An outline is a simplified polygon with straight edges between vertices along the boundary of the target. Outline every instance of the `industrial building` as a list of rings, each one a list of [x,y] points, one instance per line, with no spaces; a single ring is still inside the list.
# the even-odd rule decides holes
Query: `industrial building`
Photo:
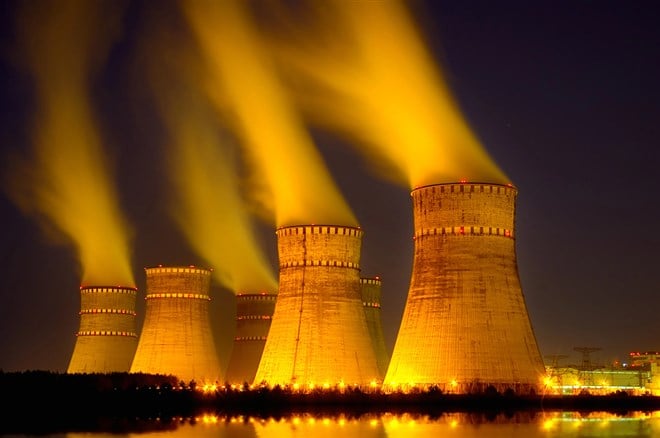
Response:
[[[418,187],[411,192],[414,221],[414,260],[409,291],[401,323],[384,383],[391,387],[418,385],[434,385],[447,392],[459,393],[480,392],[491,386],[499,391],[514,390],[517,394],[538,391],[544,374],[544,366],[527,311],[518,273],[515,246],[515,205],[517,190],[514,186],[485,183],[448,183]]]
[[[253,294],[236,294],[236,328],[234,340],[226,375],[226,381],[232,384],[251,384],[254,380],[268,335],[277,298],[276,294],[263,293]]]
[[[279,268],[279,289],[271,326],[254,382],[258,384],[285,385],[296,388],[313,388],[317,386],[366,385],[378,380],[379,373],[375,354],[368,329],[360,292],[359,263],[363,231],[359,228],[333,225],[302,225],[278,228],[276,232],[278,246]]]
[[[360,278],[361,295],[370,336],[373,347],[376,355],[376,359],[380,376],[380,382],[384,378],[389,362],[389,354],[386,347],[382,328],[381,309],[381,287],[382,281],[378,276],[371,278]]]
[[[197,384],[222,382],[221,370],[211,327],[209,311],[211,270],[192,266],[159,267],[146,268],[146,305],[144,323],[130,371],[134,373],[141,372],[145,373],[174,375],[186,382],[194,380]]]
[[[123,372],[129,371],[138,340],[136,332],[136,315],[135,308],[137,289],[133,287],[99,286],[86,286],[80,288],[80,323],[72,356],[67,371],[69,373],[100,373]]]
[[[580,364],[560,366],[556,361],[546,367],[546,374],[544,392],[554,394],[573,395],[587,393],[597,395],[605,395],[617,392],[625,392],[631,395],[641,395],[645,394],[660,395],[660,352],[630,352],[628,361],[623,363],[616,363],[611,366],[598,365],[589,361],[586,348],[576,348],[577,351],[583,351],[583,360]],[[563,358],[568,357],[564,355],[558,355]],[[591,350],[599,350],[599,347]]]

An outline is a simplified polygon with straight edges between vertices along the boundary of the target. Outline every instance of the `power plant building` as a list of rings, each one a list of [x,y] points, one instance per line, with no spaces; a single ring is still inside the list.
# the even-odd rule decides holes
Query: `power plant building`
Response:
[[[381,381],[385,376],[389,362],[389,356],[386,346],[382,328],[381,311],[381,288],[382,282],[380,278],[376,277],[372,278],[360,278],[361,291],[361,295],[370,336],[375,353]]]
[[[363,231],[359,228],[333,225],[303,225],[278,228],[277,232],[279,267],[279,289],[271,326],[254,383],[273,385],[290,385],[294,388],[312,388],[318,385],[325,386],[367,384],[378,379],[379,373],[375,354],[371,341],[360,294],[359,263]]]
[[[193,380],[197,383],[212,383],[222,381],[221,369],[210,323],[209,304],[212,299],[209,295],[211,270],[195,267],[164,267],[145,268],[147,291],[145,317],[141,334],[131,369],[132,373],[144,373],[174,375],[186,382]]]
[[[81,305],[80,309],[80,323],[72,356],[66,373],[101,373],[124,372],[129,371],[138,340],[135,321],[136,315],[135,308],[137,289],[133,287],[99,286],[86,286],[80,288]]]
[[[517,191],[513,186],[484,183],[450,183],[418,187],[411,192],[414,217],[414,259],[410,286],[402,320],[384,383],[391,386],[412,385],[436,385],[444,391],[457,393],[480,392],[491,386],[500,391],[511,389],[518,393],[538,392],[544,372],[544,366],[527,311],[519,279],[516,256],[514,222]]]
[[[277,298],[277,294],[260,293],[256,294],[237,294],[236,299],[236,329],[233,346],[226,374],[226,381],[232,384],[251,384],[254,380],[262,355],[271,324]]]

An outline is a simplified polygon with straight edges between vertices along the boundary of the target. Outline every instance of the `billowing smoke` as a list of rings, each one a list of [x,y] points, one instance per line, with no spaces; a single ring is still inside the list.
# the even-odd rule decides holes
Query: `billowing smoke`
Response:
[[[120,209],[110,170],[112,164],[105,155],[93,112],[90,96],[95,69],[100,66],[118,34],[123,2],[94,0],[44,0],[36,2],[22,2],[19,7],[18,30],[19,43],[25,54],[24,64],[34,78],[35,94],[35,117],[30,131],[34,149],[32,156],[12,159],[8,166],[5,185],[10,195],[23,211],[38,218],[45,227],[75,247],[82,269],[82,284],[131,286],[135,284],[130,264],[129,233]]]
[[[252,172],[252,198],[277,226],[300,224],[332,224],[354,226],[358,223],[334,182],[288,94],[281,84],[274,65],[260,38],[243,0],[191,0],[181,2],[206,58],[212,76],[205,83],[206,93],[214,99],[217,106],[224,110],[229,107],[235,122],[234,128],[248,151],[249,168]]]
[[[411,15],[400,0],[362,1],[330,0],[319,3],[307,2],[311,14],[288,23],[291,38],[277,41],[272,47],[290,75],[299,75],[298,86],[299,100],[316,122],[349,134],[382,174],[411,188],[423,185],[464,180],[500,183],[507,183],[508,179],[490,157],[462,115],[443,77],[441,70],[425,46]]]
[[[144,61],[149,83],[168,132],[167,163],[173,189],[171,212],[193,249],[212,267],[215,280],[233,292],[273,292],[277,290],[277,281],[255,237],[251,219],[239,189],[241,182],[237,170],[237,158],[213,108],[198,88],[200,62],[191,43],[184,32],[175,33],[181,26],[154,18],[150,24],[148,34],[143,43],[138,57]]]

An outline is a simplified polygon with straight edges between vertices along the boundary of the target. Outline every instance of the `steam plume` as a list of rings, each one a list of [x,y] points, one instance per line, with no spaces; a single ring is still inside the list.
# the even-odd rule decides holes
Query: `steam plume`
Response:
[[[316,121],[352,135],[373,164],[386,176],[410,187],[467,179],[473,181],[507,183],[508,179],[490,157],[462,115],[441,73],[417,31],[412,17],[400,1],[394,0],[348,2],[340,0],[331,0],[318,7],[313,29],[297,30],[295,41],[273,45],[279,54],[278,58],[290,73],[296,73],[315,89],[303,87],[301,102]]]
[[[355,226],[358,222],[333,181],[280,80],[274,66],[260,40],[243,1],[237,0],[211,1],[207,0],[193,0],[181,2],[207,59],[213,78],[206,83],[208,95],[213,97],[218,107],[224,108],[228,102],[234,113],[237,130],[249,153],[250,168],[255,170],[251,177],[258,183],[251,185],[262,190],[253,192],[253,198],[278,226],[315,223]],[[224,96],[229,102],[221,101],[217,96]]]
[[[130,264],[129,235],[108,170],[110,164],[102,149],[101,139],[96,127],[90,97],[93,73],[101,64],[108,52],[111,43],[117,35],[122,2],[111,1],[59,0],[21,3],[18,20],[19,42],[26,54],[25,62],[34,79],[36,102],[36,114],[32,128],[34,155],[29,159],[17,159],[11,162],[11,171],[7,175],[6,186],[10,195],[24,212],[37,216],[47,228],[55,231],[75,247],[82,269],[82,284],[134,286],[134,280]]]
[[[183,33],[174,35],[171,29],[176,27],[164,22],[153,22],[149,36],[143,45],[140,58],[147,61],[146,69],[154,96],[167,127],[170,139],[167,150],[167,161],[174,189],[174,195],[171,207],[172,214],[195,251],[213,267],[213,274],[218,282],[234,292],[272,292],[277,290],[277,282],[254,235],[251,218],[239,191],[240,181],[230,143],[222,134],[217,115],[204,95],[197,90],[200,60],[194,56],[194,48]]]

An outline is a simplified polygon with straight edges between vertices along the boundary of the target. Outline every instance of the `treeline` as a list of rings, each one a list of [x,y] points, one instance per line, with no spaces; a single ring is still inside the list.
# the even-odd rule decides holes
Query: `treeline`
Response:
[[[197,409],[200,393],[194,389],[194,382],[186,383],[178,381],[175,376],[134,373],[84,374],[71,374],[42,371],[0,372],[0,401],[3,407],[0,416],[0,433],[47,433],[85,431],[110,431],[120,432],[149,430],[171,427],[167,421],[154,422],[150,420],[194,415]]]
[[[226,416],[238,415],[261,418],[284,417],[303,412],[322,415],[342,414],[356,416],[368,413],[419,413],[434,417],[449,412],[493,413],[549,410],[580,411],[599,410],[614,412],[660,410],[660,398],[652,396],[632,396],[620,391],[606,396],[584,395],[567,396],[517,395],[512,392],[499,393],[493,389],[480,393],[459,395],[444,393],[435,387],[407,392],[382,392],[379,388],[339,387],[298,391],[288,387],[273,387],[261,386],[251,389],[247,384],[238,387],[218,384],[210,391],[202,391],[194,381],[184,383],[173,376],[132,373],[92,374],[63,374],[45,371],[31,371],[7,373],[0,371],[0,401],[3,407],[0,424],[0,433],[45,433],[83,431],[131,432],[175,427],[180,418],[193,418],[205,412]]]
[[[88,414],[159,416],[167,411],[178,412],[184,407],[194,406],[195,383],[179,382],[175,376],[134,373],[111,373],[71,374],[46,371],[25,371],[8,373],[0,372],[0,397],[3,405],[14,411],[44,409],[49,412],[62,413],[69,415],[73,413]]]

